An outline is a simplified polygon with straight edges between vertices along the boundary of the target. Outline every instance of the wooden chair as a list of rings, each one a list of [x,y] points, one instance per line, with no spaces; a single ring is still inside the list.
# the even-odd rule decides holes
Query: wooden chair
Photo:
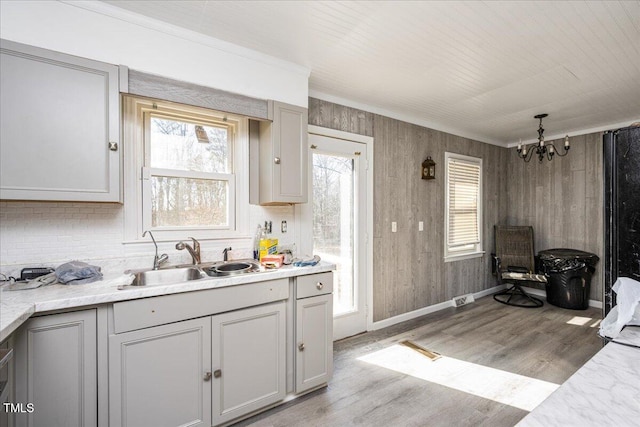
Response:
[[[506,290],[494,294],[493,298],[497,301],[504,304],[528,308],[543,307],[543,301],[528,294],[521,286],[528,282],[533,282],[546,284],[547,280],[544,274],[535,274],[535,264],[533,230],[532,226],[494,226],[495,240],[496,272],[498,283],[510,285]]]

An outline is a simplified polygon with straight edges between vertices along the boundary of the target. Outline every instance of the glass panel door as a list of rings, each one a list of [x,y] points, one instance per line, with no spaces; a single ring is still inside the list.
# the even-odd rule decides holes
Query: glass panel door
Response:
[[[310,183],[312,200],[308,205],[302,207],[303,216],[310,224],[312,231],[307,237],[313,242],[313,247],[307,249],[318,255],[324,260],[335,264],[333,295],[334,339],[340,339],[366,331],[367,325],[366,290],[367,264],[366,255],[367,199],[366,144],[314,134],[309,134],[309,140],[311,147],[311,178]]]
[[[355,183],[353,158],[332,154],[313,153],[313,233],[314,253],[318,254],[323,260],[336,264],[337,268],[334,277],[334,316],[351,312],[356,309],[356,292],[354,288],[354,215],[355,211],[354,202]]]

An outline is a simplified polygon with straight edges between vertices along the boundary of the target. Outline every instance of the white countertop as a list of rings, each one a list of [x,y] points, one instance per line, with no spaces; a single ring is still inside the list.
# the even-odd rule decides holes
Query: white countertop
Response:
[[[105,280],[87,284],[75,285],[51,285],[31,290],[11,291],[4,290],[0,286],[0,342],[4,340],[34,313],[121,301],[223,287],[231,286],[330,271],[335,269],[335,265],[327,262],[321,262],[315,266],[307,267],[285,266],[276,270],[267,270],[262,272],[226,277],[215,277],[191,281],[178,284],[145,286],[118,290],[114,281],[115,277],[105,277]]]
[[[570,427],[574,426],[578,427],[605,426],[628,427],[640,425],[640,348],[634,348],[610,342],[572,376],[559,388],[520,422],[517,427],[551,427],[555,426]],[[640,327],[627,327],[617,340],[640,345]]]

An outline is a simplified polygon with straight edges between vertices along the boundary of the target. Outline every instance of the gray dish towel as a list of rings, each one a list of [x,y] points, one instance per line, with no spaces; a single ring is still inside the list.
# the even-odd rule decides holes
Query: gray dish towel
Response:
[[[72,261],[61,265],[56,268],[55,273],[60,284],[77,284],[90,283],[102,279],[103,275],[100,267],[91,265],[78,261]]]

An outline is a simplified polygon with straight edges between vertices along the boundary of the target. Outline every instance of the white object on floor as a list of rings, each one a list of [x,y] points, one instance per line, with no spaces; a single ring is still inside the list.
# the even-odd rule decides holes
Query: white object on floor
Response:
[[[617,304],[611,310],[603,320],[600,326],[600,335],[612,338],[617,338],[625,325],[640,325],[640,282],[627,277],[622,277],[617,279],[612,289],[617,295]]]

